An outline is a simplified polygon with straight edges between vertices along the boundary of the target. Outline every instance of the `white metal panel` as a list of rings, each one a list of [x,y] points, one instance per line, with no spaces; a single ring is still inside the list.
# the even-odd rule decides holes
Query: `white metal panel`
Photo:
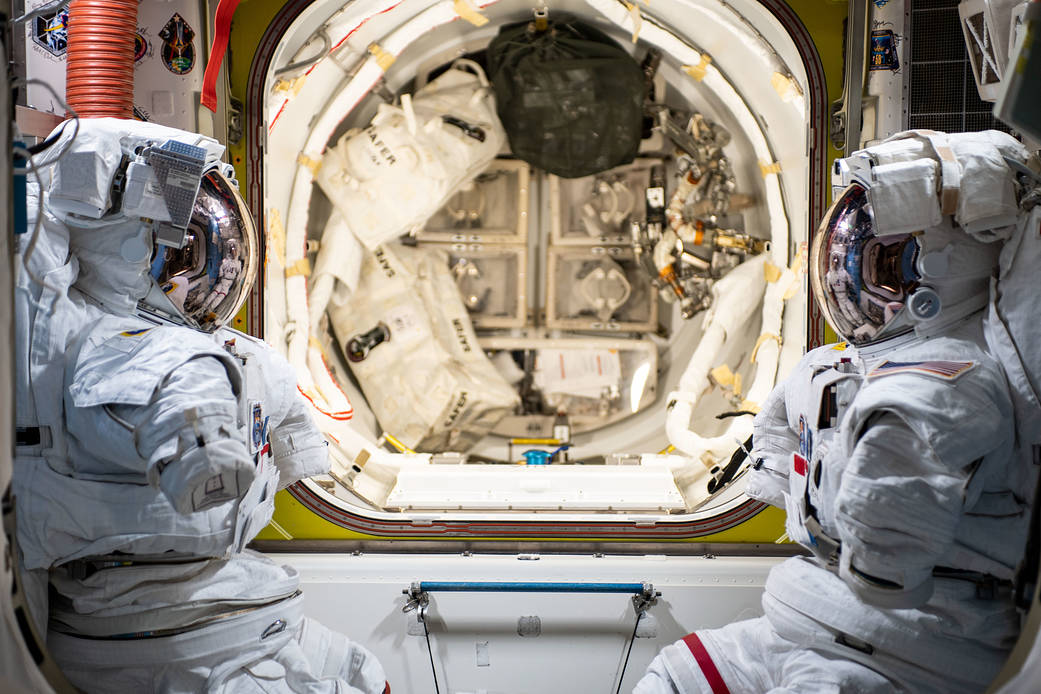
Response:
[[[676,486],[672,472],[664,466],[645,468],[641,466],[598,466],[595,470],[582,466],[427,465],[423,466],[403,466],[398,473],[397,482],[384,505],[391,508],[424,509],[510,509],[662,511],[686,511],[685,501]]]
[[[761,614],[760,598],[768,570],[780,560],[776,558],[728,557],[724,558],[645,556],[366,554],[355,555],[284,554],[271,556],[278,562],[290,564],[301,573],[306,614],[364,644],[377,655],[387,672],[393,691],[420,694],[434,691],[430,658],[421,625],[413,624],[414,636],[408,633],[409,616],[401,612],[407,598],[401,593],[414,581],[486,581],[651,582],[663,595],[649,611],[657,634],[634,642],[621,690],[629,693],[657,651],[695,629],[715,627]],[[488,694],[577,694],[614,692],[636,618],[630,597],[622,594],[432,593],[427,622],[441,694],[483,693]],[[518,629],[521,618],[539,617],[540,635],[519,636]]]

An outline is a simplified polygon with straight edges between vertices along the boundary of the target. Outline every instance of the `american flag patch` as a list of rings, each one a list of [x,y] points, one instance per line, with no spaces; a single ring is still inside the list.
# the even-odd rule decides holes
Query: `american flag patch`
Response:
[[[902,362],[886,361],[868,373],[868,379],[901,373],[913,372],[950,380],[955,379],[975,366],[975,362],[969,361],[934,361]]]

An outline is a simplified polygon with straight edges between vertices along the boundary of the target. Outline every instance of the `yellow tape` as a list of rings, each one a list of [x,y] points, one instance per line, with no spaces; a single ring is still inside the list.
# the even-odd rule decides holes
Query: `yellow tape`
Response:
[[[739,404],[739,409],[742,410],[752,412],[757,414],[761,411],[761,407],[756,403],[752,401],[748,400],[744,400]]]
[[[625,2],[626,7],[632,20],[633,26],[632,35],[631,39],[633,43],[637,43],[642,26],[642,18],[639,7],[635,3]]]
[[[735,396],[740,398],[742,389],[742,377],[740,373],[735,373],[733,376],[733,385],[732,389]]]
[[[711,378],[718,384],[723,387],[732,386],[736,377],[727,364],[723,364],[711,370],[710,373]]]
[[[781,300],[786,301],[792,298],[800,289],[802,285],[802,274],[806,250],[806,244],[802,243],[794,261],[790,269],[794,276],[794,279],[783,295]]]
[[[771,174],[778,174],[781,170],[781,162],[774,162],[769,164],[759,161],[759,167],[763,178]]]
[[[302,88],[306,80],[306,75],[301,75],[291,80],[279,79],[274,85],[273,90],[277,93],[289,93],[293,96],[296,96]]]
[[[807,246],[804,241],[800,246],[800,247],[795,259],[791,267],[792,273],[798,276],[802,270],[806,253],[807,253]]]
[[[836,344],[831,348],[835,351],[845,351],[847,348],[847,343],[845,342],[841,342]]]
[[[313,335],[311,335],[308,342],[310,347],[319,351],[319,352],[323,352],[323,347],[320,341]]]
[[[775,71],[771,78],[771,85],[783,101],[788,102],[792,101],[802,95],[802,90],[795,80],[790,75]]]
[[[699,63],[696,65],[687,65],[683,66],[683,70],[690,76],[697,81],[702,81],[705,77],[707,73],[707,67],[712,61],[711,56],[706,53],[702,53]]]
[[[371,456],[367,449],[362,449],[357,455],[354,460],[354,464],[361,469],[367,463]]]
[[[394,55],[387,52],[375,42],[368,46],[368,51],[372,56],[376,58],[377,63],[382,70],[386,72],[396,59]]]
[[[285,275],[286,279],[298,276],[310,277],[311,271],[310,263],[307,258],[302,258],[286,268]]]
[[[782,270],[775,265],[768,261],[764,265],[764,276],[767,283],[773,283],[780,279],[783,273]]]
[[[710,453],[706,451],[707,452],[703,452],[699,459],[703,465],[710,470],[718,465],[718,459],[716,458]]]
[[[454,0],[454,11],[463,19],[477,27],[481,27],[488,23],[488,18],[480,14],[477,8],[468,0]]]
[[[312,177],[316,177],[320,169],[322,164],[321,160],[316,160],[301,152],[297,158],[297,162],[307,168],[311,171]]]
[[[513,445],[543,445],[547,446],[554,445],[552,446],[560,445],[561,441],[555,438],[514,438],[509,441]]]
[[[658,452],[658,455],[667,455],[673,453],[676,449],[674,445],[670,444],[670,445]]]
[[[787,301],[796,295],[802,287],[802,276],[796,275],[791,284],[782,296],[782,301]]]
[[[267,247],[270,254],[274,256],[283,268],[286,263],[285,251],[286,239],[285,231],[280,218],[280,212],[276,209],[271,209],[269,212],[267,233],[266,238]]]
[[[760,335],[755,344],[750,357],[752,363],[756,363],[757,359],[757,355],[760,348],[767,340],[775,340],[780,347],[783,343],[780,336],[774,333],[764,333]]]

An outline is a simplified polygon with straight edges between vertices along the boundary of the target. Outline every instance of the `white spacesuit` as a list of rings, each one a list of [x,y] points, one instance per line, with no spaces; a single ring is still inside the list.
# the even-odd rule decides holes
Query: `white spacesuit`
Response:
[[[220,327],[236,313],[248,294],[256,269],[257,241],[251,218],[219,158],[223,148],[209,138],[135,121],[92,119],[67,130],[54,147],[62,153],[55,165],[38,173],[41,200],[34,232],[20,242],[24,265],[16,290],[18,441],[14,478],[21,566],[37,627],[47,628],[47,645],[71,682],[83,691],[230,692],[245,691],[382,693],[387,687],[383,670],[368,651],[302,615],[297,573],[243,547],[270,519],[277,488],[328,469],[326,444],[304,408],[291,367],[260,340]]]
[[[835,164],[842,185],[814,240],[810,270],[814,293],[831,325],[847,343],[811,350],[764,404],[756,418],[748,494],[786,509],[788,535],[814,555],[792,558],[771,570],[763,598],[765,616],[695,633],[662,650],[634,691],[643,694],[655,692],[982,692],[996,674],[1018,634],[1019,621],[1010,590],[1026,541],[1035,472],[1019,453],[1012,399],[1002,364],[993,358],[984,338],[983,313],[1003,234],[1018,216],[1016,179],[1005,158],[1025,162],[1028,152],[1010,136],[992,131],[948,136],[930,132],[906,132]]]

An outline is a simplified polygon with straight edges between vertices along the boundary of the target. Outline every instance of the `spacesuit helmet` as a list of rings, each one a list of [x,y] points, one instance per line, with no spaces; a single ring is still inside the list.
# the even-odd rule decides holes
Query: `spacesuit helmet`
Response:
[[[171,309],[190,327],[211,333],[232,319],[244,303],[252,288],[257,269],[258,240],[254,222],[235,184],[222,174],[220,168],[212,168],[203,174],[181,248],[155,240],[149,272],[160,292],[152,291],[142,300],[147,306],[169,313]]]
[[[861,183],[853,183],[844,189],[828,210],[815,235],[811,252],[810,276],[813,292],[828,322],[843,339],[858,347],[909,331],[912,325],[898,319],[912,293],[920,285],[921,275],[915,267],[920,248],[916,237],[912,233],[879,234],[866,189]]]
[[[135,313],[150,321],[167,321],[210,332],[229,321],[241,307],[251,289],[257,271],[258,239],[252,216],[239,193],[233,167],[221,160],[225,147],[210,137],[153,123],[116,118],[94,118],[81,120],[76,127],[57,130],[53,135],[62,154],[55,159],[52,175],[42,184],[48,214],[69,230],[69,246],[80,267],[74,286],[110,312],[120,315]]]
[[[860,348],[914,331],[920,337],[935,335],[984,307],[989,299],[990,278],[997,264],[1003,228],[1015,222],[1018,214],[1016,165],[1027,160],[1026,148],[1011,136],[995,131],[948,134],[926,131],[906,131],[835,162],[833,173],[833,200],[812,241],[809,268],[812,291],[829,324],[844,340]]]

